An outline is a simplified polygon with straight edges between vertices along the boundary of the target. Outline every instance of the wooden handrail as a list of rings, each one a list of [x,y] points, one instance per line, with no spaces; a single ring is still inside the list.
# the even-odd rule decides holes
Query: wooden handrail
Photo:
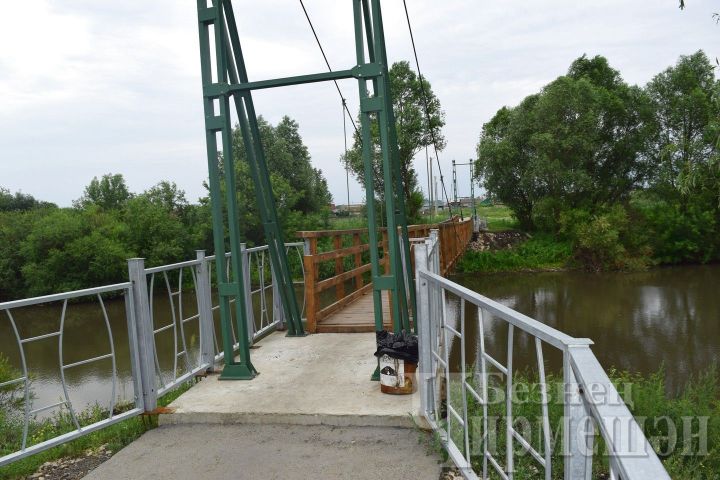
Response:
[[[371,270],[371,263],[363,263],[362,255],[370,249],[369,243],[360,238],[369,231],[366,227],[353,229],[337,230],[302,231],[296,234],[305,241],[305,254],[303,260],[305,269],[307,330],[312,333],[316,332],[318,322],[372,290],[372,282],[365,283],[363,275]],[[439,230],[441,273],[446,274],[450,270],[472,237],[472,220],[460,221],[457,216],[440,223],[408,226],[409,238],[424,238],[429,236],[430,230],[435,229]],[[378,230],[382,237],[377,246],[382,250],[381,265],[387,275],[390,267],[388,249],[387,230],[383,228]],[[335,300],[325,307],[321,305],[320,293],[335,288]],[[320,279],[321,264],[334,263],[333,275],[328,278]],[[330,250],[318,252],[320,239],[332,239],[329,243],[324,241],[322,245]],[[352,268],[345,270],[345,258],[351,258]],[[346,283],[352,280],[352,287],[346,292]]]

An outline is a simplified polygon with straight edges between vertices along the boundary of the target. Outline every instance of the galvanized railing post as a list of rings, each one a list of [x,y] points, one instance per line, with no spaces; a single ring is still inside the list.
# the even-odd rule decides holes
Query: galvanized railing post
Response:
[[[414,247],[417,301],[417,313],[415,317],[415,328],[419,338],[419,366],[421,409],[423,415],[428,415],[433,404],[432,391],[429,384],[432,378],[432,333],[430,327],[430,293],[427,279],[421,278],[420,272],[428,270],[428,259],[429,241],[421,243],[416,243]]]
[[[157,406],[157,391],[155,377],[155,347],[153,327],[150,312],[148,292],[143,258],[133,258],[128,260],[129,279],[132,283],[133,300],[138,346],[138,369],[141,378],[143,402],[143,407],[146,412],[154,410]]]
[[[208,365],[208,371],[214,371],[214,327],[212,305],[210,271],[209,265],[205,258],[205,250],[196,250],[196,258],[199,262],[196,270],[197,288],[196,293],[197,297],[199,320],[200,342],[200,363]]]
[[[252,290],[250,264],[250,260],[251,256],[248,252],[246,243],[240,243],[240,249],[241,259],[244,289],[243,293],[245,297],[246,313],[249,345],[253,343],[253,337],[256,330],[255,328],[254,309],[252,298]],[[261,294],[264,294],[261,286]],[[257,268],[260,268],[259,263]]]
[[[592,473],[592,462],[593,446],[592,442],[594,431],[591,418],[585,407],[577,380],[571,366],[569,349],[574,347],[568,346],[563,353],[564,403],[563,429],[564,435],[563,441],[564,445],[564,480],[590,480]]]

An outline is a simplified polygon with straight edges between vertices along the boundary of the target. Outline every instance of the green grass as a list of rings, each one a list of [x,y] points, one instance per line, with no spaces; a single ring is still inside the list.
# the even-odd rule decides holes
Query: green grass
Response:
[[[673,478],[688,480],[717,480],[720,469],[720,376],[716,367],[712,366],[704,372],[689,379],[684,389],[675,394],[667,394],[663,369],[649,376],[611,370],[608,374]],[[536,372],[525,371],[514,374],[515,398],[513,405],[514,428],[522,433],[536,451],[543,452],[540,389]],[[553,374],[547,376],[551,441],[557,439],[552,455],[553,479],[563,479],[563,460],[561,447],[563,406],[561,378]],[[504,464],[505,452],[505,427],[506,415],[504,397],[494,397],[490,393],[488,410],[490,442],[489,447],[494,457]],[[482,472],[483,429],[482,420],[482,406],[468,393],[467,398],[470,434],[471,459],[476,472]],[[543,478],[543,468],[528,454],[524,453],[518,443],[514,441],[516,478],[537,479]],[[593,478],[607,478],[608,464],[603,440],[596,434],[595,443],[598,447],[593,463]],[[450,382],[451,404],[457,412],[462,412],[462,396],[459,379]],[[697,434],[700,430],[699,424],[707,421],[707,434],[701,442],[696,436],[684,435],[684,424],[689,421],[692,426],[690,433]],[[451,437],[456,445],[463,446],[462,429],[453,418],[451,424]],[[504,391],[504,377],[491,378],[491,391]],[[490,479],[499,478],[489,465]],[[481,391],[479,383],[471,380],[477,391]],[[676,434],[673,441],[673,429]]]
[[[486,218],[488,222],[488,229],[491,231],[500,231],[509,230],[517,228],[517,222],[510,208],[503,205],[496,205],[492,206],[477,206],[477,215],[482,218]],[[350,217],[331,217],[328,228],[333,230],[363,228],[367,228],[367,219],[362,216],[354,216]],[[430,224],[439,223],[447,220],[450,216],[450,212],[446,210],[441,210],[436,216],[430,215],[421,216],[419,224]],[[452,214],[457,215],[462,214],[464,218],[469,218],[472,214],[472,209],[468,208],[457,209],[453,207]]]
[[[551,236],[543,235],[537,235],[509,249],[477,252],[469,250],[465,252],[458,262],[456,269],[458,273],[531,271],[552,270],[563,268],[569,262],[572,252],[571,247],[569,243],[556,240]]]
[[[0,480],[11,480],[23,478],[32,474],[44,463],[61,458],[82,456],[87,450],[94,450],[103,445],[107,445],[108,450],[114,453],[138,438],[147,431],[157,426],[157,415],[150,416],[136,416],[78,438],[72,441],[25,458],[0,468]],[[67,412],[42,421],[33,422],[28,432],[28,445],[36,444],[42,441],[53,438],[74,429],[72,422]],[[22,424],[16,420],[11,420],[4,416],[0,416],[0,456],[19,450],[22,436]],[[88,425],[107,417],[108,410],[95,406],[82,411],[78,419],[80,425]],[[190,388],[192,383],[188,382],[169,392],[158,400],[158,406],[166,406]]]

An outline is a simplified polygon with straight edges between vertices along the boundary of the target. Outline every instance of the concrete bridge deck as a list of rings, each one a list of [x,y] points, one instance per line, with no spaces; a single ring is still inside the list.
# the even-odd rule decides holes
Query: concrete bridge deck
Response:
[[[369,379],[377,364],[374,357],[375,339],[373,333],[335,334],[316,334],[301,338],[289,338],[282,332],[276,332],[261,340],[251,352],[252,361],[261,375],[250,381],[219,381],[217,374],[208,376],[171,404],[174,413],[160,416],[160,428],[150,431],[118,453],[86,477],[91,480],[168,479],[198,479],[209,480],[233,478],[246,479],[349,479],[412,478],[416,480],[437,480],[441,473],[440,456],[421,441],[429,435],[416,428],[419,394],[400,396],[381,394],[378,382]]]
[[[374,333],[316,334],[301,338],[286,337],[284,332],[275,332],[259,342],[251,351],[251,360],[261,375],[250,381],[219,381],[217,375],[210,375],[171,404],[174,413],[160,416],[160,424],[214,423],[277,424],[351,426],[414,427],[414,420],[411,416],[418,412],[420,405],[419,394],[397,396],[380,393],[378,382],[369,381],[376,366]]]

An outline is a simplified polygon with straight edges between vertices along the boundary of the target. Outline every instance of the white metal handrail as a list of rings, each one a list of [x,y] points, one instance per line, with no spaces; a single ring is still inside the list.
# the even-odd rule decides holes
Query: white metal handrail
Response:
[[[521,447],[541,468],[546,480],[553,478],[552,447],[548,405],[549,399],[542,345],[548,345],[559,350],[563,357],[563,427],[562,450],[564,479],[591,479],[595,425],[607,446],[612,479],[634,480],[639,479],[665,480],[670,478],[647,439],[590,348],[591,340],[575,338],[524,315],[438,275],[439,267],[437,231],[433,231],[427,240],[414,246],[418,310],[417,329],[419,337],[421,413],[440,437],[450,457],[466,478],[488,478],[490,467],[503,479],[515,479],[515,445]],[[513,361],[516,329],[534,337],[541,399],[541,452],[513,426]],[[505,451],[502,459],[488,448],[488,388],[490,367],[496,369],[505,379]],[[507,357],[504,365],[485,350],[484,319],[497,319],[507,326]],[[477,310],[479,372],[470,375],[466,368],[466,311],[469,307]],[[472,458],[468,398],[474,399],[482,408],[482,458]],[[459,372],[452,372],[450,362],[452,344],[455,338],[460,344]],[[447,293],[459,299],[459,318],[449,321]],[[451,380],[459,383],[462,411],[453,406]],[[454,423],[462,429],[463,439],[457,444],[451,434]],[[468,376],[480,376],[480,389],[468,381]],[[482,466],[476,470],[472,461]]]
[[[142,413],[143,407],[139,377],[136,367],[138,358],[137,341],[135,334],[135,318],[132,306],[133,302],[132,283],[124,283],[0,303],[0,312],[4,311],[16,340],[20,359],[20,377],[1,383],[0,388],[18,384],[23,384],[23,405],[22,434],[20,449],[0,458],[0,466],[4,465],[69,441],[89,433]],[[109,352],[70,363],[65,363],[64,352],[64,339],[68,300],[87,298],[98,300],[109,343]],[[109,359],[111,363],[111,388],[107,404],[107,417],[90,424],[83,425],[70,397],[65,372],[69,369]],[[58,380],[62,388],[62,400],[51,404],[33,408],[30,387],[31,378],[26,351],[26,344],[56,337],[58,344]],[[128,331],[134,394],[135,400],[134,407],[120,413],[116,413],[116,395],[118,379],[116,351],[114,337],[102,294],[122,294],[125,299],[125,309]],[[21,335],[13,311],[20,308],[62,301],[58,330],[26,338]],[[29,426],[37,414],[58,409],[67,411],[74,429],[59,436],[28,446]]]
[[[20,361],[20,376],[1,382],[0,389],[22,384],[23,404],[22,409],[23,431],[18,450],[0,458],[0,466],[4,465],[144,412],[154,412],[159,397],[202,372],[212,370],[223,354],[218,345],[213,312],[220,307],[214,305],[211,278],[213,256],[206,256],[200,249],[195,259],[146,269],[142,258],[128,259],[129,282],[0,303],[0,321],[5,316],[17,343]],[[285,320],[275,275],[267,261],[268,246],[241,249],[248,323],[252,341],[281,326]],[[109,351],[67,364],[63,357],[63,339],[68,300],[87,298],[99,301],[102,320],[108,335]],[[66,370],[101,361],[111,361],[112,376],[107,404],[108,417],[85,426],[72,402],[65,375]],[[57,339],[59,354],[58,382],[62,389],[62,400],[34,408],[30,387],[30,375],[25,348],[26,344],[47,339]],[[134,405],[121,413],[116,413],[118,376],[115,340],[102,294],[123,295],[125,300]],[[20,333],[13,311],[20,308],[62,301],[58,330],[25,338]],[[36,415],[55,409],[66,409],[74,430],[30,446],[30,425]],[[172,335],[171,372],[162,370],[156,341],[160,335]],[[167,322],[155,325],[155,297],[166,294],[168,303]],[[286,243],[286,253],[296,252],[303,278],[294,280],[295,284],[304,283],[303,242]],[[199,345],[196,349],[188,342],[186,330],[191,322],[197,322],[199,333]],[[197,303],[197,313],[184,311],[187,294]],[[259,296],[260,316],[256,324],[252,301]],[[272,306],[267,300],[267,291],[272,291]],[[237,337],[232,340],[237,349]]]

